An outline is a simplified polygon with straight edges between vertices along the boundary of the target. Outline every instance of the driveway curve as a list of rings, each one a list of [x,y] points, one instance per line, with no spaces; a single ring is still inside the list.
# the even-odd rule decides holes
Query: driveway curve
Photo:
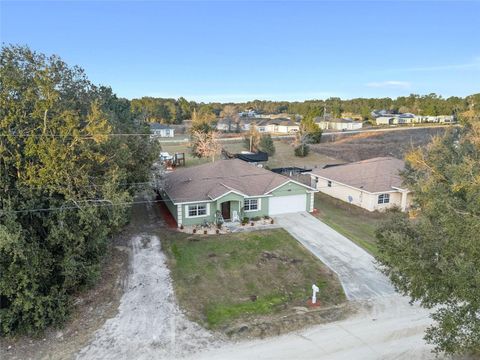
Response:
[[[307,212],[276,215],[275,221],[294,237],[338,275],[348,300],[364,300],[382,296],[393,295],[395,291],[388,278],[377,269],[374,258],[368,253],[344,236],[340,234]]]

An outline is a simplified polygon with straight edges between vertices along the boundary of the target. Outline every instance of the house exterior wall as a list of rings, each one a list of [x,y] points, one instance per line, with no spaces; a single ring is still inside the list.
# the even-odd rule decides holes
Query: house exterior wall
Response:
[[[230,201],[230,220],[231,218],[232,220],[234,211],[237,211],[238,216],[241,217],[241,209],[243,206],[243,201],[244,197],[235,193],[230,193],[220,198],[215,201],[216,207],[216,211],[220,211],[221,213],[221,209],[222,203]]]
[[[313,211],[313,199],[312,192],[300,185],[292,182],[289,182],[274,190],[271,194],[264,196],[260,196],[246,197],[240,194],[233,192],[227,194],[215,200],[207,202],[203,201],[179,204],[175,205],[168,197],[165,192],[162,192],[162,198],[166,199],[166,204],[169,210],[177,221],[178,226],[183,225],[187,226],[192,225],[200,225],[205,222],[214,223],[217,219],[216,215],[217,211],[221,211],[222,203],[230,201],[230,217],[232,220],[234,211],[236,211],[240,219],[244,217],[252,218],[257,217],[261,217],[269,215],[269,200],[273,197],[280,197],[284,196],[305,194],[306,198],[306,207],[304,211]],[[187,208],[191,205],[202,205],[207,205],[207,214],[202,216],[189,217]],[[259,203],[259,209],[254,211],[244,211],[244,199],[258,199]]]
[[[178,224],[178,214],[177,207],[171,200],[168,196],[165,191],[162,191],[160,194],[166,206],[169,210],[170,212],[177,222]]]
[[[360,129],[364,126],[362,122],[346,122],[324,121],[320,121],[316,124],[323,130],[331,129],[334,130],[355,130]]]
[[[216,206],[215,202],[197,202],[199,203],[178,204],[179,210],[179,214],[181,211],[182,221],[182,225],[192,225],[203,224],[205,221],[212,224],[215,220],[215,214]],[[189,206],[194,205],[203,205],[204,203],[207,207],[207,215],[202,216],[190,217],[188,215],[188,210]]]
[[[377,193],[372,193],[359,189],[335,182],[332,179],[330,188],[328,185],[329,180],[312,174],[312,186],[321,192],[333,197],[351,204],[357,206],[361,207],[369,211],[384,211],[387,209],[395,207],[402,208],[402,192],[398,190],[394,190]],[[378,195],[387,193],[390,194],[390,199],[388,204],[378,204]],[[407,208],[412,204],[412,195],[410,192],[407,196]]]

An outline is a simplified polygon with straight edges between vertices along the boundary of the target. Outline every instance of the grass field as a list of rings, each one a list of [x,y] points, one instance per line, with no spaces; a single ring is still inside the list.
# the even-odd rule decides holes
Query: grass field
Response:
[[[334,229],[365,249],[373,255],[376,255],[378,251],[376,243],[375,232],[378,225],[386,218],[385,214],[374,212],[373,213],[356,206],[351,205],[322,193],[315,193],[315,208],[319,209],[315,216]]]
[[[319,299],[323,307],[344,302],[344,294],[336,275],[327,268],[285,231],[281,229],[201,237],[175,232],[162,233],[162,246],[168,257],[176,294],[181,305],[193,319],[213,329],[231,325],[235,321],[247,321],[252,316],[279,314],[293,306],[305,306],[311,292],[311,287],[314,282],[320,288]]]
[[[326,164],[343,162],[336,159],[313,151],[307,156],[303,158],[296,157],[293,152],[293,148],[290,144],[292,140],[275,140],[276,153],[269,159],[267,166],[270,168],[293,166],[313,168],[316,166],[321,167]],[[189,166],[197,165],[211,161],[210,159],[201,159],[195,158],[190,154],[187,143],[162,143],[162,150],[172,154],[176,152],[184,152],[186,155],[186,165]],[[237,153],[245,150],[242,141],[230,141],[228,142],[222,142],[222,146],[228,151],[232,153]]]
[[[399,131],[377,132],[369,132],[357,134],[339,134],[335,137],[336,141],[332,142],[324,142],[320,144],[312,146],[312,151],[328,156],[332,156],[348,162],[363,160],[375,157],[386,156],[393,156],[400,159],[404,158],[405,154],[413,149],[427,145],[433,137],[444,134],[448,127],[432,127],[417,129],[413,128]]]

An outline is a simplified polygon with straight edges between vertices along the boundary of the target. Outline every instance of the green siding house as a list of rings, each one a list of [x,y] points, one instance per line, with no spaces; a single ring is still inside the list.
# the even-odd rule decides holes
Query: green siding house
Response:
[[[167,175],[161,194],[169,210],[179,225],[194,225],[208,223],[214,223],[220,220],[227,221],[233,221],[248,217],[270,216],[301,211],[313,211],[313,196],[315,189],[286,177],[252,165],[237,159],[232,160],[221,160],[216,162],[177,170]]]

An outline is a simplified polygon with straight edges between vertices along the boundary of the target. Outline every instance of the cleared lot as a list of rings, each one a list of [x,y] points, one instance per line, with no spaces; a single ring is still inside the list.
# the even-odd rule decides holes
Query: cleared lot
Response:
[[[117,314],[108,320],[93,336],[90,344],[81,350],[76,358],[80,359],[170,359],[175,358],[220,344],[219,340],[214,338],[212,334],[197,324],[188,320],[176,303],[169,270],[166,263],[166,256],[161,252],[159,237],[155,234],[158,219],[155,215],[154,208],[155,204],[134,206],[134,218],[142,232],[132,237],[130,244],[131,250],[131,268]]]

